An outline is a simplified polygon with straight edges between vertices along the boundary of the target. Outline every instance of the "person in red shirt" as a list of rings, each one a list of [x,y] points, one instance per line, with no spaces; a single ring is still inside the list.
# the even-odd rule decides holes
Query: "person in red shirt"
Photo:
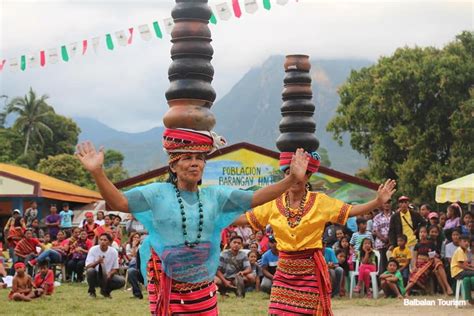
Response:
[[[83,224],[82,228],[86,231],[88,240],[92,241],[93,242],[95,235],[95,231],[100,225],[94,222],[94,214],[91,212],[86,212],[85,215],[86,219],[84,223]]]
[[[34,288],[38,289],[42,289],[45,295],[49,295],[53,294],[54,290],[54,275],[52,270],[48,268],[48,263],[45,261],[39,264],[39,272],[35,275],[33,283]]]
[[[33,266],[44,261],[48,261],[52,264],[61,263],[65,261],[67,257],[69,250],[69,240],[65,239],[66,235],[63,231],[59,231],[57,235],[57,240],[53,241],[52,248],[44,251],[35,259],[28,261],[29,266]]]
[[[70,259],[67,263],[67,274],[69,275],[75,272],[77,276],[77,282],[82,282],[84,277],[84,272],[85,262],[89,249],[93,246],[93,242],[86,237],[88,237],[86,231],[82,230],[84,231],[80,231],[79,238],[70,249]]]
[[[14,251],[17,258],[16,262],[25,262],[29,261],[33,259],[37,256],[37,252],[36,248],[39,247],[44,250],[44,245],[37,238],[33,238],[33,234],[31,229],[27,229],[25,232],[23,237],[17,244]],[[28,272],[32,276],[32,268],[28,268]]]

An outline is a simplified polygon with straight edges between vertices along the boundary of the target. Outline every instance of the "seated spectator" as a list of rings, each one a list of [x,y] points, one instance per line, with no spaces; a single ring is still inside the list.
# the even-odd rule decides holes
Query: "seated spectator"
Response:
[[[269,236],[268,243],[269,249],[262,255],[261,262],[262,272],[264,277],[263,277],[260,288],[264,292],[270,294],[273,282],[273,277],[276,271],[277,266],[278,262],[278,256],[277,243],[273,236]]]
[[[12,217],[10,217],[5,225],[4,230],[4,235],[6,239],[8,247],[10,258],[16,263],[15,248],[17,244],[23,237],[24,232],[26,229],[26,225],[24,220],[21,216],[21,212],[16,208],[12,213]]]
[[[52,244],[51,239],[49,233],[45,233],[43,242],[44,250],[47,250],[52,248]]]
[[[67,263],[67,274],[71,276],[73,272],[77,275],[77,282],[82,282],[83,280],[85,263],[86,259],[89,249],[93,246],[92,241],[89,240],[86,231],[83,230],[79,232],[79,236],[78,240],[70,244],[70,253],[69,251],[70,258]],[[79,229],[75,228],[73,234]]]
[[[238,236],[234,236],[230,241],[230,249],[223,251],[220,256],[220,260],[215,281],[221,294],[224,296],[229,289],[236,289],[236,293],[238,297],[245,297],[245,286],[249,286],[255,284],[255,279],[252,273],[251,267],[247,256],[244,251],[241,250],[242,244],[242,237]]]
[[[100,225],[94,222],[94,216],[92,212],[86,212],[85,215],[85,221],[79,225],[79,227],[84,229],[86,232],[89,240],[94,241],[95,235],[95,231]]]
[[[138,248],[135,255],[136,259],[135,264],[129,267],[127,271],[128,275],[128,280],[132,286],[132,289],[133,297],[139,299],[143,299],[143,295],[139,284],[144,284],[144,279],[141,273],[140,266],[140,259],[139,254],[140,248]]]
[[[332,285],[332,298],[340,294],[340,287],[342,280],[344,271],[342,267],[339,266],[338,260],[332,248],[327,246],[326,240],[323,240],[324,253],[324,257],[328,267]]]
[[[343,228],[339,225],[330,223],[329,221],[326,225],[323,235],[323,240],[324,238],[327,242],[327,246],[330,247],[332,247],[338,240],[336,233],[337,230],[341,230]]]
[[[141,237],[139,233],[135,232],[130,235],[129,241],[126,245],[126,249],[125,250],[129,268],[133,267],[134,268],[139,268],[137,265],[137,255],[141,242]]]
[[[100,226],[104,225],[105,223],[105,216],[103,211],[97,211],[97,213],[96,220],[94,222]]]
[[[415,246],[414,250],[415,266],[412,268],[408,284],[406,288],[406,295],[410,295],[410,290],[416,285],[425,291],[428,278],[431,272],[434,272],[438,281],[442,288],[445,295],[452,295],[452,290],[448,283],[446,274],[443,265],[436,252],[436,247],[433,242],[428,239],[428,233],[425,226],[421,226],[419,230],[419,235],[420,241]]]
[[[432,210],[430,206],[431,205],[426,204],[422,204],[420,208],[419,213],[425,220],[425,221],[429,221],[430,218],[429,217],[430,214],[434,212]]]
[[[445,212],[439,212],[439,225],[444,231],[444,227],[446,223],[447,217]]]
[[[54,274],[52,270],[48,269],[48,265],[47,262],[44,262],[39,265],[39,272],[36,274],[34,278],[33,285],[36,289],[41,289],[45,295],[49,295],[53,294],[54,290]]]
[[[259,250],[261,254],[265,253],[268,249],[269,245],[268,244],[269,240],[267,236],[265,235],[263,231],[257,231],[255,235],[256,236],[256,240],[259,244]]]
[[[379,277],[382,289],[384,292],[386,298],[394,296],[398,298],[403,298],[403,295],[405,295],[405,291],[402,274],[398,270],[399,265],[395,259],[391,258],[388,262],[387,266],[387,270]]]
[[[366,230],[367,226],[367,220],[364,218],[359,217],[356,221],[358,229],[358,231],[352,234],[352,236],[350,240],[350,244],[356,249],[356,253],[359,251],[361,243],[363,239],[369,239],[373,242],[373,238],[372,233]]]
[[[403,234],[397,237],[397,247],[394,248],[391,254],[391,258],[395,260],[398,264],[398,268],[400,272],[403,277],[405,284],[409,277],[410,270],[409,272],[410,263],[412,259],[411,255],[411,251],[406,246],[407,240],[407,236]]]
[[[459,246],[459,242],[461,235],[461,230],[459,228],[452,230],[451,236],[451,240],[453,240],[445,245],[444,255],[448,263],[450,264],[452,256],[454,255],[454,253]]]
[[[59,264],[64,262],[67,258],[68,253],[69,249],[69,240],[65,239],[66,236],[64,232],[60,231],[57,234],[57,240],[53,241],[51,249],[46,250],[40,253],[37,258],[27,262],[31,266],[37,265],[35,264],[40,263],[47,261],[51,264]]]
[[[473,221],[474,219],[474,217],[472,213],[471,212],[467,212],[463,215],[461,229],[461,234],[464,235],[470,235],[469,223]]]
[[[111,216],[110,215],[106,215],[104,218],[104,224],[98,227],[94,230],[95,235],[95,239],[94,244],[97,244],[98,242],[99,237],[104,233],[107,233],[112,234],[113,229],[112,224]]]
[[[134,214],[128,214],[129,217],[125,225],[126,231],[129,236],[133,233],[136,232],[140,234],[144,234],[145,233],[145,229],[143,225],[132,215]]]
[[[343,249],[339,249],[336,253],[336,257],[338,262],[339,268],[340,266],[343,270],[342,278],[340,288],[339,294],[341,297],[345,296],[345,285],[346,277],[349,273],[350,269],[347,260],[346,254]]]
[[[340,250],[341,250],[345,253],[346,261],[348,265],[349,269],[349,271],[353,271],[354,269],[354,262],[356,258],[355,253],[353,249],[350,245],[349,243],[349,239],[345,236],[339,241],[340,242],[335,244],[336,248],[337,249],[334,249],[336,253]],[[339,247],[336,246],[338,245]]]
[[[17,259],[17,262],[23,262],[25,263],[36,258],[38,253],[36,248],[39,247],[43,249],[44,247],[38,239],[33,237],[31,229],[26,229],[24,236],[17,244],[15,248],[15,255]],[[28,270],[28,272],[31,276],[33,272],[32,266]]]
[[[465,296],[465,299],[469,301],[472,305],[474,302],[471,295],[471,291],[474,290],[474,265],[468,263],[467,253],[470,242],[469,237],[465,236],[461,236],[459,242],[459,246],[453,255],[451,262],[451,275],[454,279],[459,280],[463,280],[463,284]]]
[[[257,254],[257,261],[261,259],[261,254],[258,242],[254,241],[256,242],[252,242],[249,246],[249,250],[251,251],[255,251]]]
[[[106,233],[102,233],[99,237],[99,245],[92,247],[89,251],[86,259],[87,281],[89,287],[88,292],[91,297],[96,297],[96,286],[101,288],[100,294],[107,298],[111,298],[111,292],[124,286],[125,282],[124,278],[118,275],[119,262],[118,261],[118,252],[109,245],[112,243],[112,237]]]
[[[122,228],[121,223],[122,219],[119,215],[115,215],[113,219],[112,224],[113,228],[116,233],[116,237],[120,242],[122,239]]]
[[[372,290],[370,287],[371,282],[370,275],[371,272],[375,272],[377,269],[376,265],[377,263],[377,259],[375,254],[373,250],[373,243],[372,239],[368,238],[364,238],[361,242],[358,257],[360,261],[359,272],[358,285],[352,290],[356,293],[360,293],[363,284],[368,298],[372,298]]]
[[[454,203],[447,207],[447,219],[444,228],[445,231],[451,229],[451,230],[461,225],[460,221],[461,213],[461,207],[456,203]]]
[[[238,226],[235,228],[235,232],[236,232],[238,236],[242,237],[243,241],[243,248],[247,248],[246,249],[249,247],[249,243],[250,237],[253,233],[253,232],[249,225],[244,225],[246,226]]]
[[[18,262],[14,264],[14,268],[16,273],[13,279],[12,289],[7,297],[11,300],[20,301],[30,301],[34,298],[40,297],[44,292],[40,289],[34,289],[32,280],[31,276],[27,274],[25,270],[26,266],[23,262]]]
[[[33,238],[37,238],[38,239],[42,242],[44,241],[44,234],[45,236],[44,230],[39,227],[39,219],[36,218],[32,220],[30,227],[31,230],[33,235]]]
[[[332,246],[332,247],[335,252],[339,249],[340,249],[340,242],[343,237],[345,237],[344,233],[343,228],[337,228],[335,232],[336,240],[336,241]]]
[[[260,280],[263,275],[262,269],[258,263],[257,262],[258,258],[258,254],[256,251],[252,250],[248,253],[249,262],[251,267],[252,273],[255,278],[255,289],[258,293],[260,290]]]

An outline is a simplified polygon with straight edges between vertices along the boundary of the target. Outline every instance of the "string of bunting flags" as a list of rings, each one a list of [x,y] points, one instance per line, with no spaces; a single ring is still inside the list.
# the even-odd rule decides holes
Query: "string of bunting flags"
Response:
[[[98,52],[102,42],[105,37],[105,47],[112,52],[118,45],[123,47],[130,45],[134,42],[135,37],[139,35],[142,40],[149,41],[154,37],[158,39],[162,39],[165,33],[170,35],[174,24],[173,18],[169,17],[161,20],[161,24],[157,21],[152,22],[151,27],[147,24],[142,24],[135,27],[130,27],[126,30],[121,30],[103,35],[68,44],[64,44],[59,47],[50,48],[46,50],[42,50],[37,53],[26,54],[19,57],[4,59],[0,59],[0,72],[7,68],[13,71],[24,70],[36,68],[43,68],[50,64],[56,64],[61,61],[66,63],[77,56],[88,54],[91,49],[96,53]],[[244,12],[248,14],[254,14],[261,7],[266,10],[271,10],[272,6],[272,2],[281,5],[286,5],[290,0],[227,0],[229,1],[216,4],[212,10],[213,12],[209,21],[212,24],[217,24],[218,20],[227,21],[233,17],[240,18]]]

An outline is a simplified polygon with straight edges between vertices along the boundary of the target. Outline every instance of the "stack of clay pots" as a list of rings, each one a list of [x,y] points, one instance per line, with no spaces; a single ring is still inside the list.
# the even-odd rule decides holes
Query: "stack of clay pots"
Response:
[[[211,61],[213,54],[211,34],[208,24],[212,12],[206,0],[176,0],[176,4],[172,11],[172,15],[175,24],[171,34],[172,40],[171,56],[172,62],[168,71],[170,86],[166,92],[166,98],[170,108],[164,116],[163,121],[165,126],[169,128],[185,128],[210,131],[215,126],[215,118],[210,109],[216,97],[216,94],[211,84],[213,79],[214,71]]]
[[[315,135],[316,124],[313,118],[315,107],[312,101],[312,93],[309,56],[305,55],[287,55],[284,66],[285,70],[284,87],[282,94],[283,103],[281,107],[282,120],[280,121],[279,128],[281,134],[278,138],[276,143],[278,148],[281,152],[293,152],[298,148],[303,148],[308,152],[316,151],[319,146],[319,142]]]

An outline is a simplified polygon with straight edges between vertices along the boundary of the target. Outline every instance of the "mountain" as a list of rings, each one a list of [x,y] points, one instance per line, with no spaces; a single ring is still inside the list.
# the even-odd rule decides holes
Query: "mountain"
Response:
[[[94,119],[81,117],[74,117],[73,119],[81,129],[81,133],[79,137],[79,141],[90,140],[97,146],[103,145],[107,149],[114,149],[123,153],[125,157],[124,164],[130,175],[135,175],[145,171],[157,168],[166,163],[166,155],[162,149],[161,144],[161,140],[164,128],[162,127],[156,127],[144,132],[136,133],[129,133],[115,130]]]
[[[283,68],[284,56],[272,56],[260,67],[256,67],[248,71],[224,97],[214,104],[212,109],[217,119],[216,132],[225,137],[229,143],[248,142],[277,151],[275,141],[279,135],[278,124],[281,118],[280,111],[284,72]],[[346,80],[352,69],[356,70],[370,65],[370,61],[351,59],[338,59],[336,60],[311,60],[312,67],[311,72],[313,80],[313,101],[316,105],[315,118],[317,125],[316,135],[320,142],[320,146],[327,149],[331,163],[331,167],[340,171],[353,174],[359,169],[367,165],[366,159],[350,148],[347,135],[342,148],[333,140],[331,134],[326,131],[326,126],[330,119],[334,116],[339,100],[337,89]],[[128,133],[115,130],[93,119],[77,117],[74,119],[82,130],[80,140],[91,140],[96,144],[101,144],[108,148],[121,151],[125,157],[125,165],[130,175],[134,175],[166,164],[166,157],[161,146],[163,127],[157,127],[142,133]]]
[[[283,66],[285,57],[281,56],[272,56],[262,66],[252,69],[218,102],[212,108],[217,118],[216,131],[226,137],[230,143],[245,141],[271,149],[277,150],[275,142],[279,135],[278,124],[281,118],[280,107],[282,103],[281,94],[283,87],[284,70]],[[334,116],[339,100],[337,89],[346,80],[352,69],[358,69],[371,65],[369,61],[365,60],[345,59],[335,60],[311,60],[312,67],[311,72],[312,78],[313,98],[316,108],[314,116],[317,124],[316,134],[321,146],[328,150],[331,167],[337,170],[353,174],[359,169],[367,165],[365,158],[353,150],[349,144],[349,137],[345,137],[344,146],[339,146],[330,133],[326,132],[326,126],[330,119]]]

